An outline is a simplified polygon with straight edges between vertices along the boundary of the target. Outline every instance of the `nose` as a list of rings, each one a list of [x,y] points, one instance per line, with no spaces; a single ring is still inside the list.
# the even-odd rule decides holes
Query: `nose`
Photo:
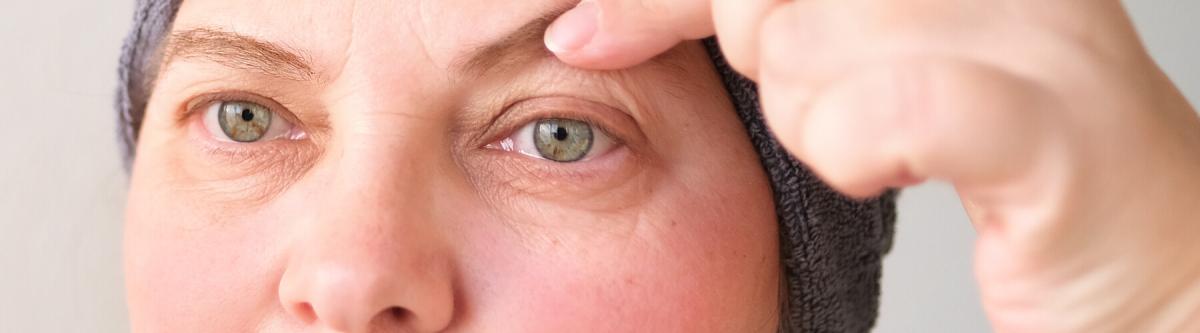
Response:
[[[303,323],[339,332],[434,332],[444,330],[452,320],[455,302],[452,265],[447,244],[437,227],[429,199],[434,193],[422,193],[423,189],[436,188],[412,169],[403,172],[404,167],[369,170],[359,167],[355,170],[339,170],[319,196],[312,219],[300,222],[292,240],[286,266],[279,284],[280,302],[288,314]]]

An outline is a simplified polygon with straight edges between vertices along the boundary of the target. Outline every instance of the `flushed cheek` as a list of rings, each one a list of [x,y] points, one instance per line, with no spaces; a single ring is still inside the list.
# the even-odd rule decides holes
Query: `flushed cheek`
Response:
[[[273,277],[277,261],[272,255],[262,227],[265,223],[251,223],[247,221],[223,221],[219,224],[209,221],[189,221],[191,217],[206,215],[193,211],[170,193],[153,193],[155,200],[147,201],[142,189],[133,188],[127,213],[125,243],[127,292],[133,329],[140,332],[252,332],[267,312],[278,308]]]
[[[688,274],[677,267],[658,265],[642,262],[627,262],[622,265],[599,265],[587,268],[588,273],[570,272],[551,272],[559,275],[559,279],[533,295],[539,302],[529,310],[526,330],[546,332],[555,331],[580,331],[588,329],[598,332],[636,331],[677,332],[714,332],[714,319],[736,321],[726,313],[718,313],[715,302],[723,298],[710,287],[722,279],[706,276]]]
[[[527,241],[520,247],[494,243],[488,244],[486,254],[478,258],[486,262],[486,278],[475,292],[480,319],[489,331],[556,332],[622,332],[626,331],[671,332],[748,332],[760,327],[773,332],[776,302],[778,268],[772,220],[698,212],[687,205],[678,205],[679,209],[646,215],[644,221],[606,221],[610,223],[638,223],[634,233],[590,237],[587,241],[549,242],[532,246]],[[552,236],[539,239],[556,239]]]

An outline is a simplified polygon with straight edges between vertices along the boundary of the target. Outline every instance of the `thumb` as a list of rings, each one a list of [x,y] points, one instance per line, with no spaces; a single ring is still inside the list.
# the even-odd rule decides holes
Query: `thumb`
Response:
[[[605,70],[629,67],[645,61],[671,48],[682,41],[707,37],[714,34],[710,0],[583,0],[574,8],[561,15],[547,30],[545,37],[545,46],[561,60],[571,65],[590,69]]]

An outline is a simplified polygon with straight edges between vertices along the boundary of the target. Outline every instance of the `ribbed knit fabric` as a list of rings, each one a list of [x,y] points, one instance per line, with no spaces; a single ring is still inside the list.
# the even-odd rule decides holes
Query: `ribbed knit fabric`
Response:
[[[783,148],[765,124],[760,108],[756,86],[753,82],[738,74],[726,62],[714,37],[704,41],[717,70],[721,75],[739,116],[747,129],[773,187],[780,232],[781,260],[785,271],[787,294],[779,332],[866,332],[873,326],[878,312],[882,258],[890,249],[894,231],[896,191],[892,191],[874,200],[860,201],[844,197],[825,184]]]

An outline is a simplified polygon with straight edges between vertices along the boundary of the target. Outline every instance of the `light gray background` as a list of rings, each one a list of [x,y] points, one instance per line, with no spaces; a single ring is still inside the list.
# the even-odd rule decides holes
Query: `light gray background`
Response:
[[[4,110],[0,122],[0,212],[0,332],[126,332],[120,253],[121,220],[126,182],[119,160],[112,105],[119,45],[130,23],[133,0],[87,1],[30,1],[2,0],[0,14],[0,109]],[[983,332],[989,330],[978,301],[971,271],[972,230],[950,187],[934,183],[909,190],[902,196],[896,246],[885,262],[882,310],[877,332]],[[1126,1],[1153,55],[1195,104],[1200,98],[1200,0],[1131,0]]]

